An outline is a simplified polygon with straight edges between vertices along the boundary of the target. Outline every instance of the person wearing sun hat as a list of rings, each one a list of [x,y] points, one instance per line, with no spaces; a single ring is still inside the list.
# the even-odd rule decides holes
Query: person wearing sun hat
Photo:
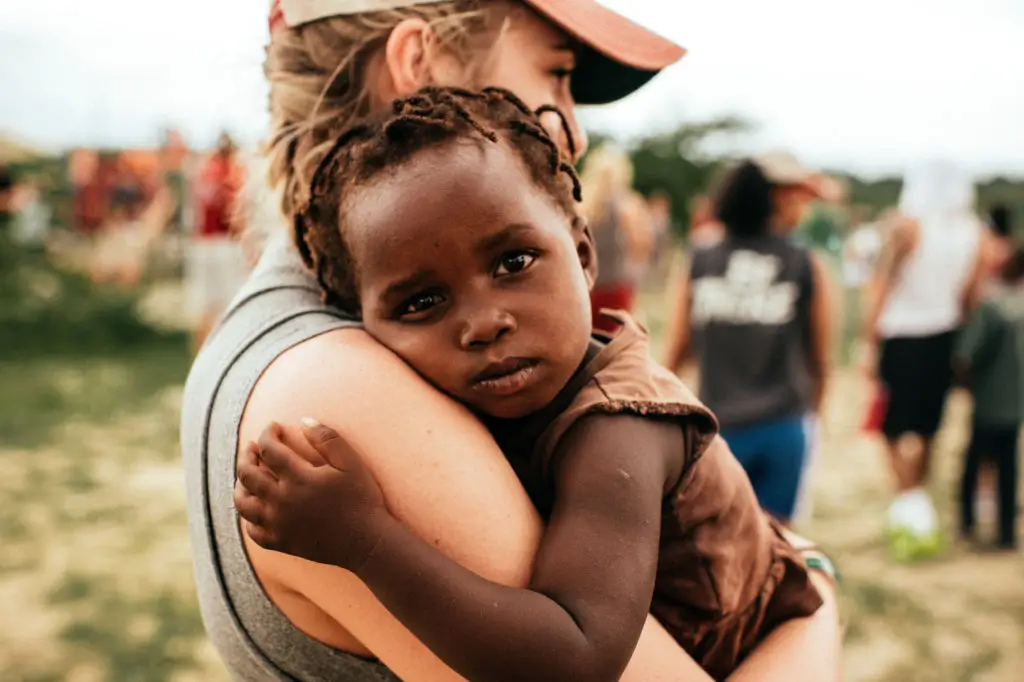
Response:
[[[289,233],[289,217],[306,204],[309,178],[338,131],[426,85],[501,86],[514,91],[531,109],[558,108],[564,115],[545,110],[542,121],[568,154],[582,155],[587,143],[575,117],[575,103],[601,104],[624,97],[683,56],[685,50],[590,0],[450,0],[443,2],[383,0],[283,0],[273,3],[265,71],[270,87],[270,128],[267,141],[268,176],[283,215],[281,233],[269,240],[258,265],[196,359],[185,390],[181,434],[195,575],[203,619],[212,643],[236,680],[303,680],[440,682],[459,679],[372,598],[352,574],[259,549],[241,530],[233,505],[236,452],[275,420],[287,438],[302,437],[294,426],[307,416],[339,430],[360,452],[381,483],[388,506],[411,529],[481,576],[513,586],[527,584],[542,524],[506,459],[480,423],[429,385],[360,329],[358,322],[323,304],[315,276],[306,270]],[[792,623],[753,653],[736,679],[830,680],[836,671],[838,623],[829,578],[822,572],[815,575],[828,605],[809,620]],[[623,680],[704,680],[709,679],[650,618]]]
[[[829,361],[829,300],[826,269],[817,257],[791,237],[809,201],[817,196],[816,174],[785,152],[771,152],[737,162],[720,181],[713,201],[715,215],[724,227],[724,237],[715,244],[695,250],[674,294],[664,364],[676,372],[691,357],[696,361],[701,377],[700,398],[719,418],[723,437],[747,472],[762,507],[786,525],[794,521],[799,513],[816,435],[814,427],[824,399]]]

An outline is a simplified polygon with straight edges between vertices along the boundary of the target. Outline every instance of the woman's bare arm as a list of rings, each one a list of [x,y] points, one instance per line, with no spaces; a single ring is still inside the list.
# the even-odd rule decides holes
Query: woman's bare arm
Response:
[[[240,442],[249,443],[271,420],[294,425],[308,415],[336,428],[362,455],[382,486],[390,510],[414,532],[469,569],[490,580],[515,587],[527,586],[542,529],[539,517],[490,435],[465,409],[433,390],[403,363],[360,331],[348,330],[319,336],[285,353],[264,374],[250,398],[240,432]],[[263,550],[246,538],[246,544],[255,571],[274,602],[302,629],[356,653],[373,653],[406,682],[452,682],[461,680],[382,607],[367,588],[348,571]],[[650,616],[622,681],[629,682],[709,682],[709,678]],[[289,441],[301,454],[305,440],[296,429]]]
[[[823,597],[823,606],[810,617],[792,620],[782,624],[773,631],[729,678],[729,682],[838,682],[841,678],[841,633],[834,586],[828,577],[816,571],[811,571],[811,579]]]
[[[873,343],[877,334],[877,327],[891,290],[907,258],[917,247],[919,236],[919,227],[916,220],[894,213],[883,220],[887,225],[885,242],[874,270],[865,288],[862,339]]]
[[[657,569],[663,493],[678,480],[685,449],[693,445],[676,424],[627,415],[591,415],[578,421],[560,444],[553,468],[555,506],[538,552],[529,589],[515,589],[484,579],[448,558],[432,544],[421,539],[387,511],[383,493],[359,454],[332,429],[308,421],[303,434],[330,466],[313,466],[281,439],[280,426],[272,425],[239,461],[236,506],[251,537],[263,547],[350,570],[362,579],[387,609],[451,667],[472,680],[617,682],[637,643],[650,606]]]

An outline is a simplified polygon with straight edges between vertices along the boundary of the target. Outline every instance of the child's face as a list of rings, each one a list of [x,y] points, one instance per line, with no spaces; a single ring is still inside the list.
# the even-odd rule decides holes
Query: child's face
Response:
[[[343,205],[347,242],[356,265],[365,329],[442,390],[483,413],[506,418],[523,416],[548,405],[571,377],[587,351],[591,328],[589,293],[592,246],[586,229],[570,227],[570,219],[529,177],[514,153],[490,142],[458,141],[420,152],[399,167],[350,192]]]

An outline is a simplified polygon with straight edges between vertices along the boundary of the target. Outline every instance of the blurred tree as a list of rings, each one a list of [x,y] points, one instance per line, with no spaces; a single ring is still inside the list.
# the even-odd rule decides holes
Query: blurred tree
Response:
[[[645,196],[656,190],[662,190],[672,199],[672,223],[684,232],[677,237],[685,237],[690,225],[690,210],[693,199],[707,191],[715,176],[726,160],[720,156],[708,154],[702,148],[703,143],[715,135],[740,133],[749,130],[749,124],[736,117],[725,117],[708,121],[681,125],[672,132],[643,139],[636,145],[631,154],[635,169],[635,188]]]
[[[701,145],[714,135],[746,132],[750,127],[748,123],[736,117],[724,117],[708,121],[684,124],[669,132],[644,138],[632,146],[630,153],[635,172],[634,187],[645,196],[657,190],[664,191],[672,201],[672,224],[683,232],[676,237],[684,237],[690,222],[690,205],[694,198],[705,192],[724,161],[722,157],[706,153]],[[590,148],[594,149],[614,139],[605,134],[595,133],[590,136]]]
[[[846,216],[840,208],[819,203],[813,206],[805,219],[798,228],[798,234],[808,244],[813,247],[838,253],[842,242],[842,237],[846,230],[847,224]]]

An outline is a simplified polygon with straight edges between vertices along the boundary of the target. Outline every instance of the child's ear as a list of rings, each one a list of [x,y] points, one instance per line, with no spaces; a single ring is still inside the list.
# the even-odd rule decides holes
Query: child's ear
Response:
[[[592,234],[587,222],[582,216],[574,216],[572,223],[572,231],[576,246],[577,253],[587,281],[588,289],[592,289],[597,277],[597,256]]]

